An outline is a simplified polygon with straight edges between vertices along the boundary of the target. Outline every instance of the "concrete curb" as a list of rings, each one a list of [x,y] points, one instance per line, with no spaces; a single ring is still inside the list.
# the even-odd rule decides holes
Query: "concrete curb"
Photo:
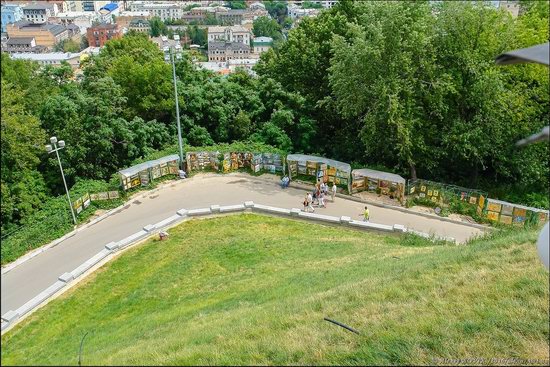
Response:
[[[150,238],[161,231],[165,230],[193,217],[229,215],[234,212],[247,211],[266,213],[270,215],[300,219],[347,227],[355,227],[360,229],[390,232],[401,234],[407,233],[408,229],[402,225],[396,224],[392,226],[352,220],[347,216],[338,217],[321,214],[304,212],[297,208],[287,209],[259,204],[249,201],[242,204],[223,206],[215,205],[205,208],[189,210],[183,209],[178,210],[175,214],[155,224],[146,225],[143,229],[117,242],[111,242],[105,245],[105,248],[73,270],[60,275],[57,281],[45,290],[14,311],[10,310],[2,316],[1,332],[3,334],[38,309],[64,292],[69,284],[73,286],[102,265],[114,258],[113,254],[127,249]],[[427,234],[415,231],[409,231],[426,238],[432,238]],[[456,242],[453,238],[447,239]]]

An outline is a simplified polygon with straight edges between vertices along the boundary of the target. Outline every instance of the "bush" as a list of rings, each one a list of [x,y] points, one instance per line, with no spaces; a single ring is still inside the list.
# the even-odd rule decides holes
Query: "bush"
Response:
[[[3,235],[1,242],[1,264],[5,264],[15,260],[29,251],[46,244],[70,232],[73,228],[73,222],[66,196],[66,194],[46,200],[40,210],[25,218],[21,226],[8,233]],[[87,193],[94,193],[108,191],[117,191],[118,187],[114,185],[114,181],[107,182],[94,180],[80,180],[70,190],[71,201],[73,202]],[[124,203],[124,195],[118,199],[97,201],[92,201],[90,205],[79,214],[75,214],[78,223],[84,223],[99,209],[112,209]]]

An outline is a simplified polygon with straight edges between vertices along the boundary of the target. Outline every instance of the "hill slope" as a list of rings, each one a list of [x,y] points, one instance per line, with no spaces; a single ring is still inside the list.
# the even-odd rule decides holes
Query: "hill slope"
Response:
[[[529,358],[548,359],[549,326],[548,307],[548,273],[539,262],[535,249],[536,231],[519,230],[477,241],[467,246],[433,245],[419,238],[387,236],[251,214],[244,214],[186,222],[172,230],[169,241],[152,240],[126,252],[79,285],[34,314],[2,338],[2,364],[77,364],[80,340],[86,331],[90,332],[84,344],[83,364],[224,364],[434,364],[441,358]],[[361,336],[324,321],[325,316],[359,329]]]

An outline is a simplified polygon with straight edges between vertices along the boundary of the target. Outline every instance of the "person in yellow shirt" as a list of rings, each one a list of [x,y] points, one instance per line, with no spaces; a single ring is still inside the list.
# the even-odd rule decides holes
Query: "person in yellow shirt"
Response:
[[[365,206],[364,215],[364,220],[365,222],[369,222],[370,218],[370,214],[369,210],[367,206]]]

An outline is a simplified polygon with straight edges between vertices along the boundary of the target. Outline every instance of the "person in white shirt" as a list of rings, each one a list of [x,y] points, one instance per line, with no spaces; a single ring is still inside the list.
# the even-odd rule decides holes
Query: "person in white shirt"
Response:
[[[325,201],[325,196],[324,192],[321,192],[320,195],[319,202],[319,206],[323,206],[321,207],[326,208],[325,202],[324,199]]]
[[[333,182],[332,186],[331,190],[332,188],[332,202],[334,202],[335,196],[337,189],[337,188],[334,182]]]
[[[309,194],[308,192],[307,197],[307,208],[312,210],[314,212],[315,210],[312,205],[313,199],[313,198],[310,192]]]

